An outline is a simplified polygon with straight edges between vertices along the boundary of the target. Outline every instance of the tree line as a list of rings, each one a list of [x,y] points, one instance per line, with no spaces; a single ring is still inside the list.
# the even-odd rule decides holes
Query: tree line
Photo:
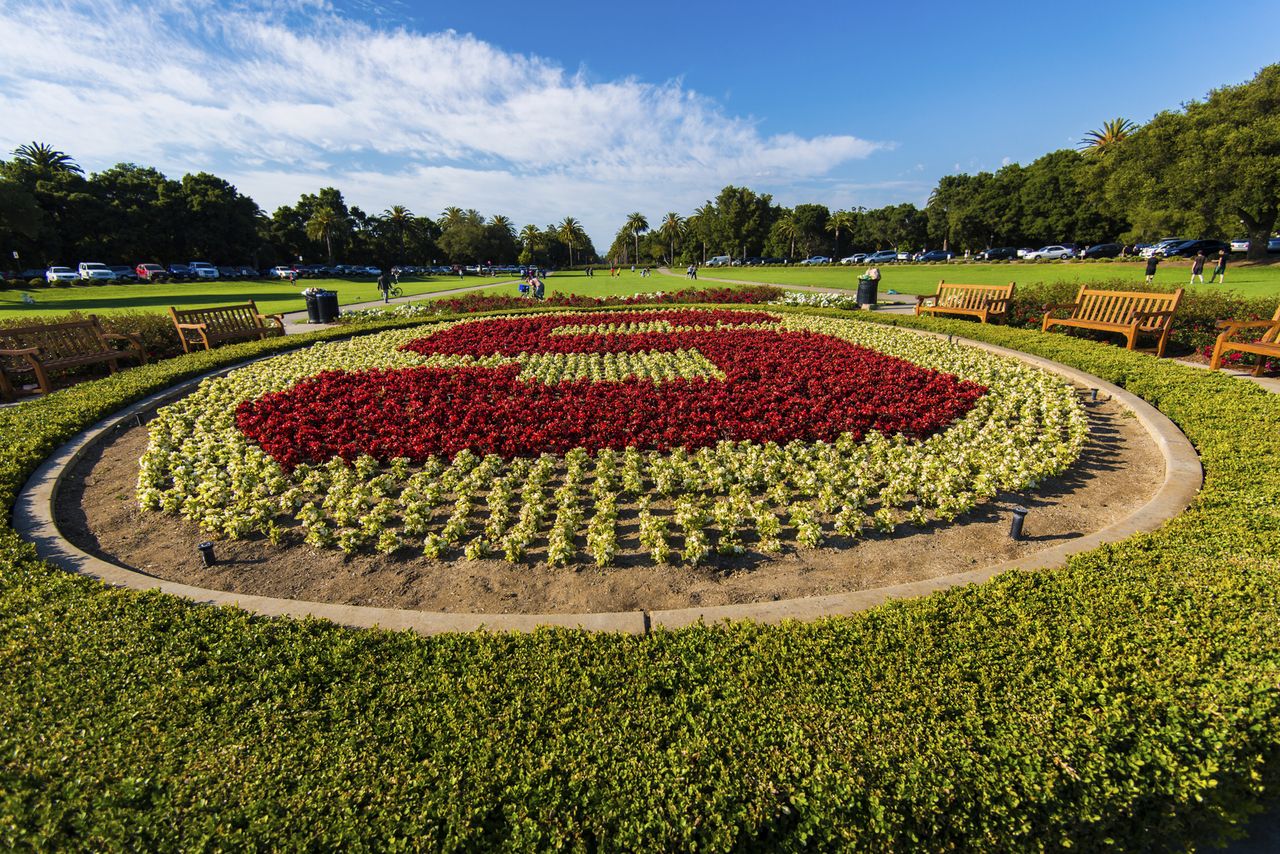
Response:
[[[596,258],[596,250],[578,219],[571,217],[543,227],[528,224],[518,234],[508,217],[449,207],[436,218],[416,215],[402,204],[375,214],[347,203],[339,189],[327,187],[267,214],[229,182],[205,171],[173,180],[154,168],[122,163],[88,177],[70,155],[37,141],[17,148],[11,159],[0,161],[0,250],[9,250],[0,267],[30,268],[89,259],[136,263],[207,260],[220,264],[250,264],[260,268],[282,263],[427,264],[536,264],[562,266]]]
[[[1028,164],[940,178],[923,208],[909,203],[835,210],[817,202],[780,207],[769,194],[730,185],[687,215],[672,210],[653,222],[640,211],[627,216],[602,260],[576,218],[544,226],[529,224],[518,230],[508,217],[449,207],[433,220],[397,204],[376,215],[346,204],[339,189],[324,188],[268,215],[227,181],[203,171],[174,181],[152,168],[123,163],[87,177],[70,156],[38,142],[19,147],[0,167],[0,248],[11,246],[30,267],[60,259],[97,258],[164,261],[196,258],[261,266],[301,260],[360,263],[535,263],[554,266],[601,262],[689,264],[717,255],[792,258],[882,249],[975,251],[994,246],[1037,246],[1066,240],[1082,244],[1147,241],[1169,236],[1230,238],[1242,233],[1250,237],[1250,257],[1260,257],[1280,215],[1280,65],[1271,65],[1244,84],[1219,88],[1179,109],[1160,113],[1144,126],[1118,118],[1089,133],[1080,148],[1052,151]]]

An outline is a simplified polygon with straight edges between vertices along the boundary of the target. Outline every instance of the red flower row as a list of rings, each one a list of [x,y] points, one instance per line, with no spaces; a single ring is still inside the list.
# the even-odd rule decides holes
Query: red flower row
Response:
[[[616,382],[566,381],[553,385],[519,379],[520,366],[380,370],[355,373],[327,372],[239,407],[236,425],[284,466],[369,454],[383,460],[401,456],[419,461],[432,454],[450,456],[464,449],[507,457],[566,452],[571,449],[704,447],[722,440],[776,441],[832,439],[845,431],[860,436],[870,429],[922,438],[962,416],[986,389],[832,337],[813,333],[729,328],[621,335],[550,335],[558,326],[662,319],[678,326],[747,323],[777,319],[762,313],[720,311],[598,314],[589,316],[503,319],[459,325],[406,346],[418,352],[515,356],[522,352],[634,352],[696,349],[723,372],[726,379],[680,379],[661,383],[635,378]]]
[[[689,288],[677,291],[619,297],[591,297],[554,291],[544,300],[535,304],[540,307],[576,307],[695,303],[716,304],[764,304],[781,298],[785,290],[773,286],[755,285],[756,286]],[[512,295],[471,294],[462,297],[433,300],[432,305],[444,313],[460,314],[514,308],[529,308],[531,304],[529,298]]]

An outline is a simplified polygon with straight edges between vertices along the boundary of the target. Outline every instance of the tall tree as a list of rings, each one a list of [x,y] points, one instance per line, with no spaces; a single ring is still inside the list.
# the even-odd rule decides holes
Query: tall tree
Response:
[[[667,242],[670,249],[669,263],[675,264],[675,245],[683,236],[685,229],[685,219],[676,212],[668,212],[664,216],[659,227],[659,234]]]
[[[1191,101],[1181,110],[1161,113],[1117,146],[1102,168],[1106,176],[1108,194],[1136,217],[1146,217],[1153,211],[1172,209],[1185,215],[1188,228],[1204,236],[1231,236],[1226,232],[1242,225],[1250,240],[1249,259],[1264,258],[1269,237],[1280,218],[1280,63],[1262,68],[1250,82],[1216,89],[1203,101]]]
[[[573,266],[573,251],[585,239],[585,232],[578,220],[572,217],[566,217],[559,225],[557,230],[560,238],[569,249],[569,265]]]
[[[1136,123],[1120,117],[1104,122],[1101,128],[1087,132],[1078,147],[1088,153],[1102,155],[1113,149],[1127,138],[1137,127]]]
[[[324,240],[328,259],[331,263],[334,257],[332,246],[333,238],[340,233],[342,226],[342,218],[332,208],[322,207],[316,209],[306,223],[307,236],[314,240]]]
[[[15,162],[27,168],[39,179],[45,179],[60,174],[73,174],[82,175],[83,171],[71,156],[46,144],[34,141],[20,146],[13,152]]]
[[[830,216],[825,226],[826,230],[834,234],[833,258],[838,258],[840,253],[839,245],[841,231],[849,234],[855,224],[855,216],[848,210],[839,210]]]
[[[639,237],[641,233],[649,230],[649,224],[646,217],[641,212],[633,212],[627,216],[626,223],[624,229],[633,236],[635,244],[635,254],[634,259],[635,263],[639,263]]]
[[[405,249],[406,237],[413,225],[415,217],[405,205],[395,205],[388,209],[384,210],[383,218],[390,233],[397,251],[397,260],[404,261],[403,257]]]

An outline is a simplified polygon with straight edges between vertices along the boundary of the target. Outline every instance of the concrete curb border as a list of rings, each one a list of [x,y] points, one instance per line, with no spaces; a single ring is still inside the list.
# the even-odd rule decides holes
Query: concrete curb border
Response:
[[[1020,360],[1106,394],[1132,411],[1155,442],[1165,461],[1165,479],[1155,495],[1135,513],[1099,531],[1010,562],[926,580],[861,591],[772,602],[666,610],[570,614],[490,614],[431,612],[303,601],[216,591],[168,581],[116,565],[84,552],[63,538],[53,518],[57,492],[68,469],[120,424],[137,419],[157,407],[185,395],[204,379],[225,374],[258,360],[250,360],[204,374],[139,401],[95,424],[55,450],[27,480],[13,508],[13,528],[34,544],[40,557],[67,571],[89,576],[110,585],[143,591],[155,590],[204,604],[240,607],[263,616],[315,617],[350,626],[414,631],[423,634],[474,631],[528,631],[544,626],[645,635],[656,627],[674,629],[704,622],[745,619],[763,623],[815,619],[861,611],[892,600],[912,598],[958,586],[985,581],[1010,569],[1046,569],[1063,565],[1070,556],[1138,533],[1153,531],[1191,505],[1203,482],[1203,469],[1191,443],[1169,419],[1145,401],[1115,385],[1065,365],[1011,349],[920,330],[904,330],[942,338]]]

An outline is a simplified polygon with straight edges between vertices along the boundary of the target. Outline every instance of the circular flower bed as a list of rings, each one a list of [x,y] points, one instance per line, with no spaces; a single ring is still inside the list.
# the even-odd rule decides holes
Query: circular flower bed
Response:
[[[300,538],[315,546],[391,553],[414,549],[433,559],[494,557],[567,564],[584,552],[599,565],[612,563],[621,549],[646,552],[654,562],[702,562],[712,555],[850,543],[867,528],[888,532],[899,524],[953,519],[1002,489],[1022,489],[1065,469],[1079,455],[1088,428],[1073,391],[1063,382],[1021,363],[898,330],[858,322],[753,311],[683,310],[554,314],[468,321],[383,333],[276,357],[204,383],[194,394],[158,413],[142,463],[138,495],[143,508],[183,514],[214,534],[235,538],[258,532],[276,540]]]

